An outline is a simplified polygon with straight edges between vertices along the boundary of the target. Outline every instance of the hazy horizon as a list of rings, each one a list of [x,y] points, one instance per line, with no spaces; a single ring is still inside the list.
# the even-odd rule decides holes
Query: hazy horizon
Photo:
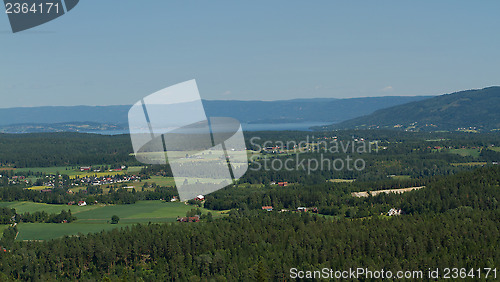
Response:
[[[373,98],[396,97],[433,97],[441,95],[450,94],[452,93],[442,93],[444,94],[430,95],[395,95],[389,96],[389,95],[358,97],[345,98],[327,97],[309,97],[285,99],[269,100],[254,100],[232,99],[201,99],[204,101],[214,101],[237,102],[276,102],[283,101],[306,100],[341,100],[356,99]],[[106,105],[84,104],[75,104],[73,105],[50,105],[30,106],[26,106],[0,107],[0,109],[25,108],[51,107],[97,107],[120,106],[131,106],[134,104],[110,104]],[[469,90],[476,90],[474,89],[466,89]]]
[[[210,100],[285,100],[301,98],[347,98],[381,96],[425,96],[442,94],[500,84],[498,74],[500,39],[494,35],[499,26],[497,13],[500,3],[495,1],[477,3],[461,1],[425,1],[416,3],[395,1],[357,3],[353,2],[318,1],[313,3],[299,1],[243,2],[212,1],[208,2],[185,2],[149,1],[147,5],[137,2],[114,2],[90,0],[81,2],[72,11],[53,21],[24,32],[11,33],[7,15],[0,16],[0,39],[4,56],[0,70],[2,107],[65,105],[115,105],[132,104],[141,98],[163,88],[196,78],[202,98]]]

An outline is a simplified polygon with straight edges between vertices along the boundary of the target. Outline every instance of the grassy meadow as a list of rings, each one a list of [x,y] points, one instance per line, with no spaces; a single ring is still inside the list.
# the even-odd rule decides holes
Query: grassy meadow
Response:
[[[17,240],[46,240],[61,237],[66,235],[71,236],[80,233],[84,234],[128,226],[138,223],[161,222],[175,222],[178,217],[186,216],[186,212],[196,207],[179,202],[147,201],[141,201],[130,205],[92,205],[79,207],[79,206],[56,205],[27,202],[0,202],[0,207],[16,208],[17,213],[44,211],[51,213],[58,213],[62,210],[67,210],[71,209],[72,214],[77,217],[77,220],[71,223],[61,224],[35,223],[21,223],[17,225],[19,232]],[[223,215],[221,212],[211,211],[206,209],[200,208],[204,214],[211,212],[215,218]],[[119,224],[110,224],[110,220],[113,215],[117,215],[120,219]],[[2,226],[1,231],[6,226]]]
[[[450,152],[451,153],[457,154],[461,156],[468,156],[479,157],[481,149],[468,149],[465,148],[461,149],[451,149]]]

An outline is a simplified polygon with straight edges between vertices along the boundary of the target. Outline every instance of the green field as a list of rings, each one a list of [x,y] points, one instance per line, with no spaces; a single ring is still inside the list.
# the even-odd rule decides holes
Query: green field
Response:
[[[132,174],[137,173],[139,173],[143,167],[141,166],[131,166],[127,168],[127,172]]]
[[[81,207],[77,206],[59,205],[55,205],[42,203],[26,202],[0,202],[0,207],[15,208],[17,213],[21,214],[26,212],[33,213],[39,211],[45,211],[50,214],[51,213],[58,213],[62,210],[67,210],[71,209],[72,213],[75,214],[79,212],[86,211],[90,209],[94,209],[100,206],[85,206]]]
[[[78,172],[74,171],[71,175],[67,174],[70,176],[70,179],[89,177],[96,177],[113,176],[118,175],[125,174],[125,171],[115,171],[95,172]]]
[[[79,207],[80,206],[55,205],[26,202],[0,202],[0,207],[4,207],[15,208],[18,213],[44,211],[51,213],[58,213],[63,209],[67,210],[71,208],[72,214],[79,218],[72,223],[62,224],[32,223],[21,223],[17,225],[19,232],[17,240],[45,240],[60,237],[66,235],[75,235],[79,233],[92,233],[115,228],[127,226],[137,223],[162,222],[174,222],[179,217],[186,216],[186,212],[196,207],[179,202],[174,203],[159,201],[140,201],[131,205],[95,205]],[[119,216],[120,220],[119,224],[110,224],[109,221],[113,215]],[[203,213],[212,212],[214,217],[222,216],[221,212],[216,212],[201,208]]]
[[[154,221],[162,221],[164,222],[175,221],[177,217],[185,216],[187,212],[195,207],[178,202],[170,203],[159,201],[141,201],[131,205],[110,205],[91,210],[80,212],[76,215],[78,219],[75,223],[104,222],[109,221],[112,215],[118,215],[120,218],[120,222],[136,223]],[[209,210],[202,209],[203,212],[208,213]]]
[[[142,180],[142,184],[144,184],[144,182],[148,182],[150,184],[155,183],[160,186],[175,186],[175,182],[173,177],[152,176],[151,176],[150,179]]]
[[[74,172],[78,172],[72,167],[62,166],[60,167],[48,167],[28,168],[18,168],[17,167],[16,172],[26,172],[30,171],[35,173],[38,172],[48,174],[56,174],[57,171],[61,174],[73,175],[71,174]]]
[[[448,152],[455,154],[457,154],[461,156],[468,156],[479,157],[480,151],[480,149],[452,149]]]

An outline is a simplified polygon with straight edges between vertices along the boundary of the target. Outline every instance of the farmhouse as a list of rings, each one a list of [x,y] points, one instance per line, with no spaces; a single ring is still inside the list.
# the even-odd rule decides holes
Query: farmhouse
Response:
[[[177,221],[180,222],[199,222],[200,218],[200,216],[198,215],[193,216],[195,217],[181,217],[179,218],[178,216]]]
[[[200,201],[204,201],[205,199],[203,195],[198,195],[195,199],[195,200]]]
[[[262,209],[268,211],[272,211],[273,209],[273,207],[271,206],[262,206]]]
[[[305,207],[298,207],[297,210],[299,212],[307,212],[307,208]]]
[[[84,201],[79,201],[78,204],[78,206],[85,206],[88,204]]]
[[[283,187],[288,186],[288,182],[278,182],[278,186],[282,186]]]

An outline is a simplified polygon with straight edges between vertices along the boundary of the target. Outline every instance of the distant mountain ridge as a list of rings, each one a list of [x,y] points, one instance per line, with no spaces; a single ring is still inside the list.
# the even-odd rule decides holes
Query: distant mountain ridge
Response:
[[[385,128],[393,128],[407,130],[415,130],[432,131],[445,130],[449,131],[460,130],[466,131],[470,130],[474,131],[479,130],[496,130],[500,129],[500,87],[495,86],[482,89],[474,90],[469,90],[438,96],[428,99],[395,106],[375,111],[374,113],[349,120],[336,124],[319,128],[324,130],[339,129],[362,129]]]
[[[308,122],[338,122],[371,113],[376,110],[405,103],[427,99],[429,96],[396,96],[392,97],[376,97],[343,99],[321,98],[287,100],[277,101],[248,101],[226,100],[202,100],[208,116],[216,116],[233,117],[243,123],[285,123]],[[71,123],[88,123],[98,127],[95,123],[114,125],[121,127],[126,126],[130,105],[116,105],[114,106],[53,106],[8,108],[0,109],[0,126],[14,129],[16,125],[21,125],[25,128],[31,124],[40,127],[45,125],[58,124]]]
[[[313,122],[339,122],[371,113],[379,109],[410,102],[423,100],[429,98],[429,96],[395,96],[389,97],[374,97],[339,99],[328,99],[320,98],[287,100],[277,101],[237,101],[207,100],[203,101],[208,116],[219,116],[232,117],[244,123],[280,123]]]

